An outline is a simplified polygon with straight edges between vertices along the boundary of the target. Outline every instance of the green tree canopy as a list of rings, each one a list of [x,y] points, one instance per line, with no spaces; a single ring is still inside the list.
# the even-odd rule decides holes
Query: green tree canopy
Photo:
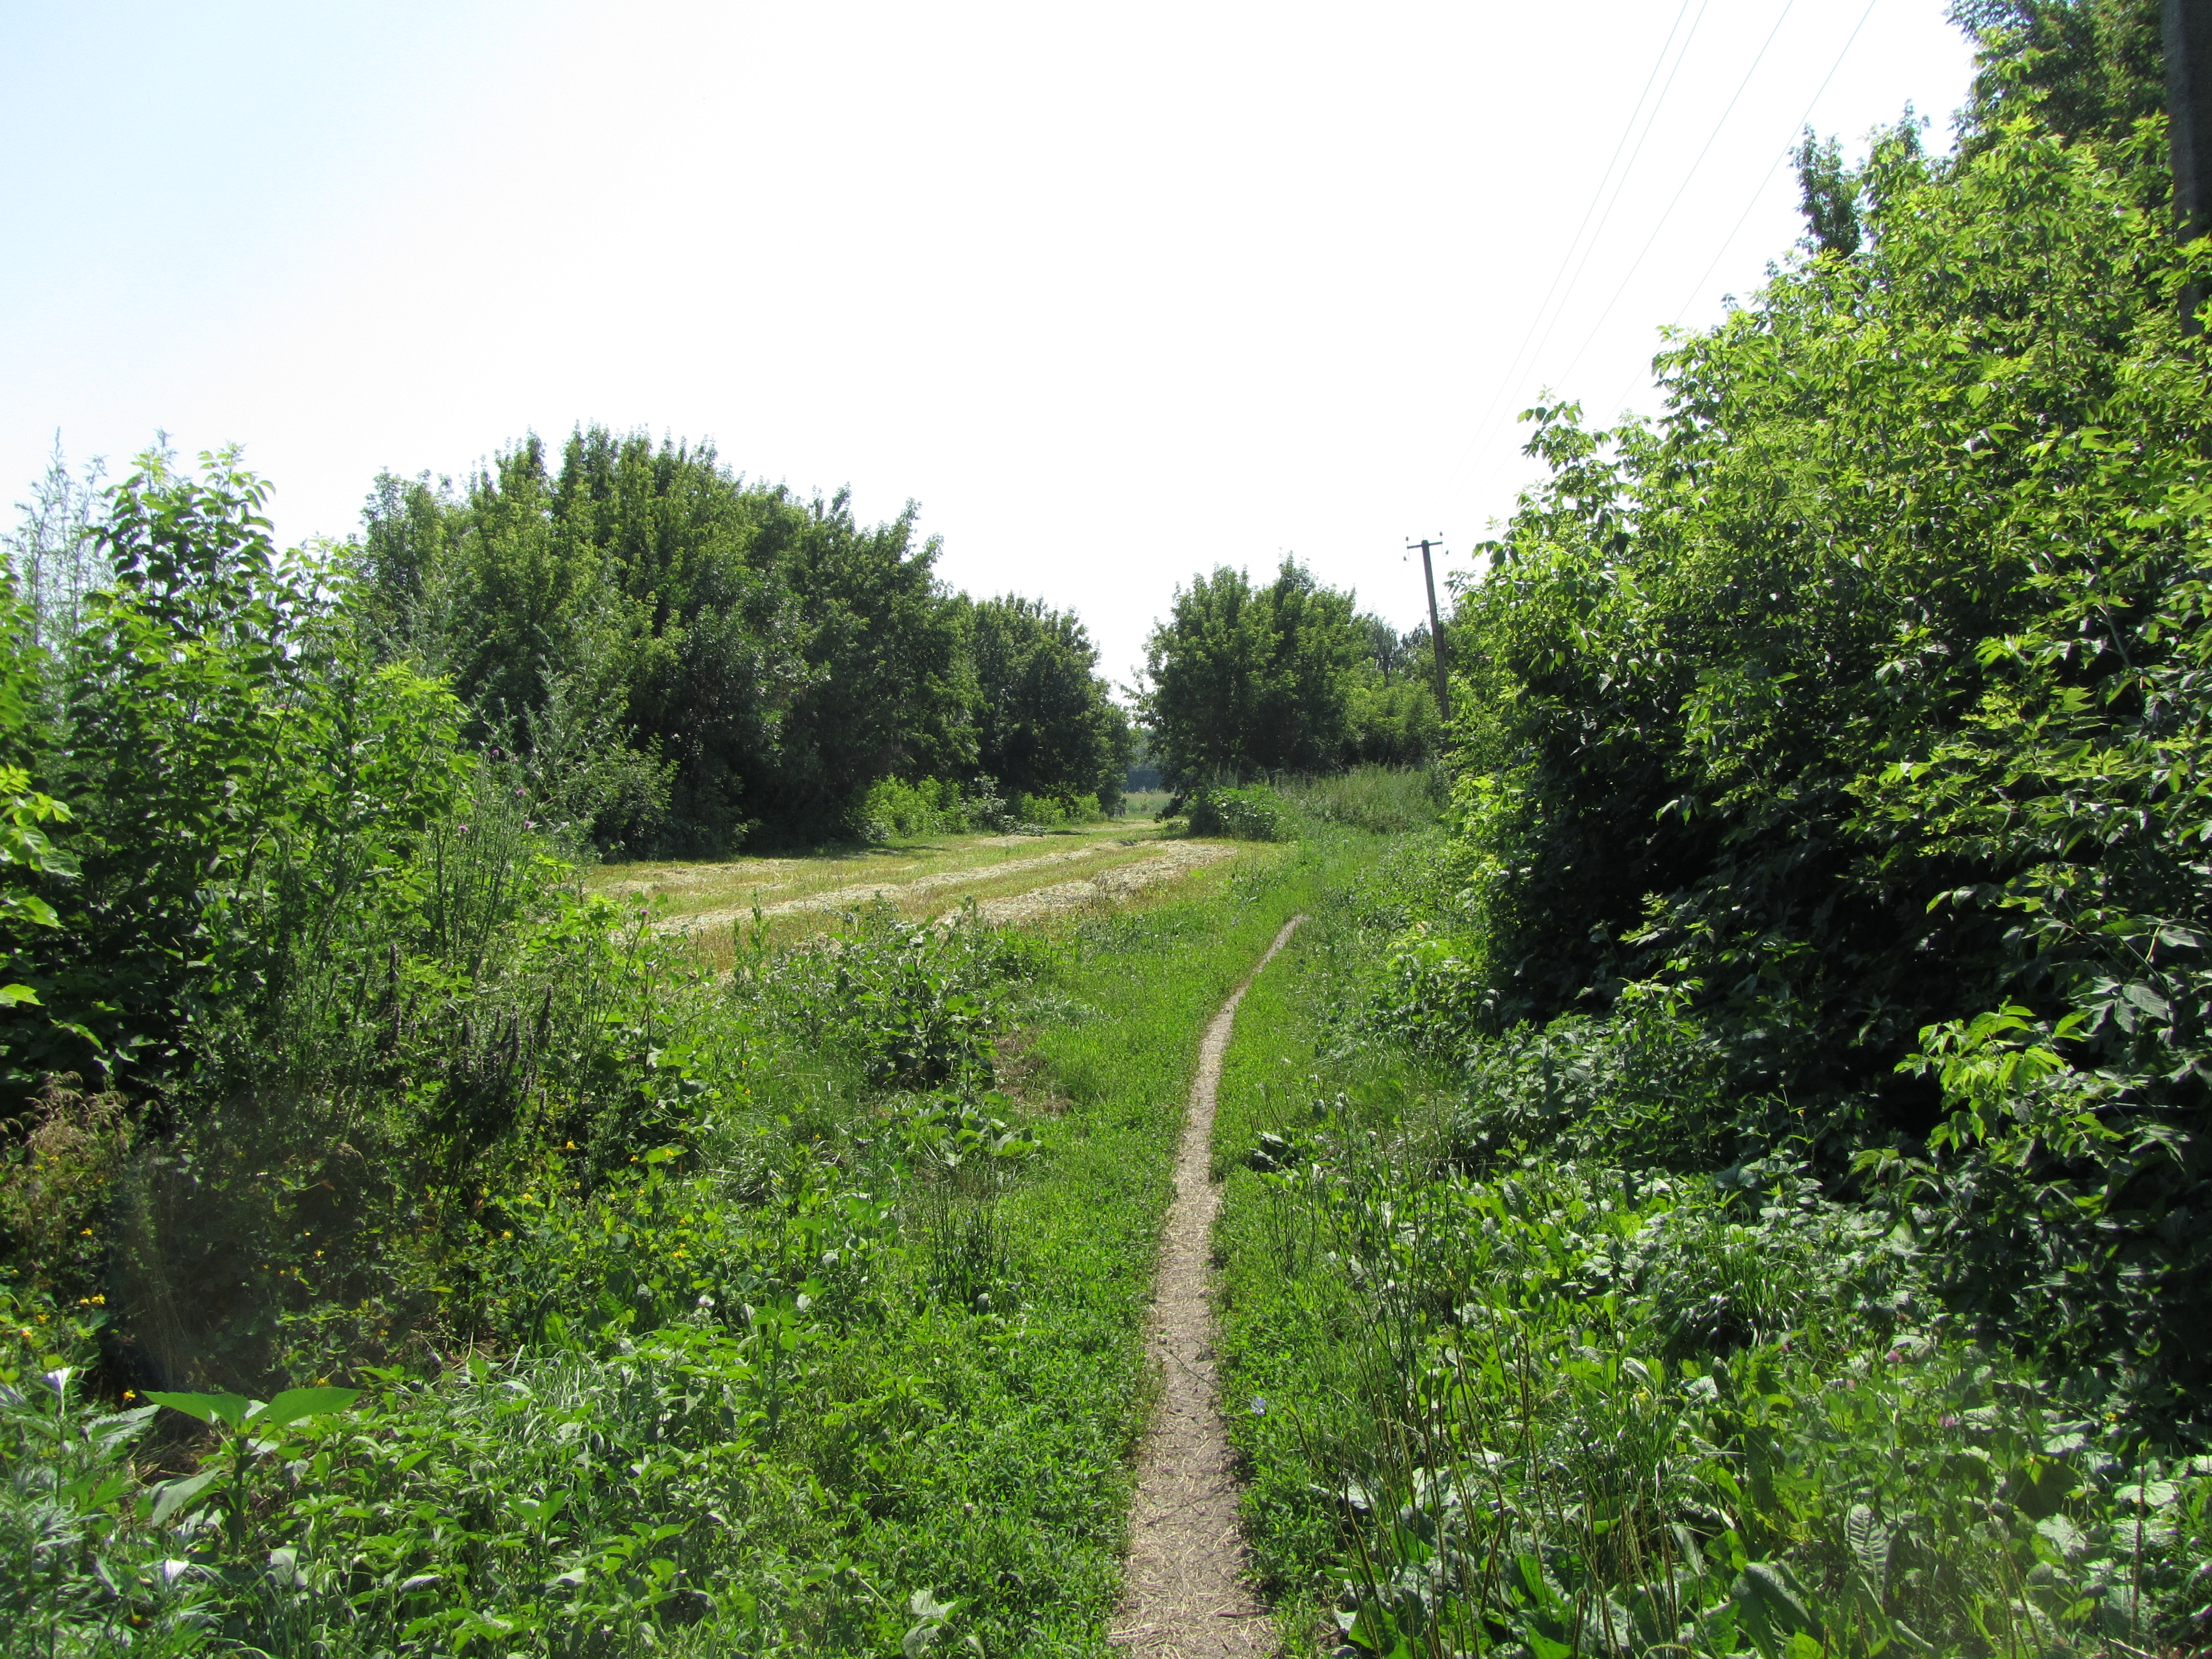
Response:
[[[1170,617],[1156,625],[1146,646],[1147,688],[1141,704],[1164,776],[1172,787],[1273,771],[1316,772],[1340,764],[1350,737],[1355,672],[1373,649],[1368,630],[1355,616],[1352,597],[1321,586],[1305,567],[1286,557],[1272,583],[1255,588],[1244,572],[1223,566],[1176,592]]]
[[[1097,651],[1078,618],[1033,599],[1010,595],[977,602],[971,611],[972,656],[978,688],[978,765],[1010,793],[1094,798],[1109,810],[1120,801],[1132,745],[1129,720],[1097,672]]]
[[[447,674],[489,730],[527,752],[560,747],[599,780],[586,802],[602,836],[690,853],[720,850],[762,823],[802,834],[835,828],[873,781],[887,775],[963,776],[975,763],[975,691],[961,605],[934,575],[938,543],[915,544],[913,508],[872,529],[854,521],[847,495],[803,501],[781,487],[751,484],[721,464],[713,449],[590,428],[571,435],[556,471],[535,437],[501,454],[462,491],[383,476],[370,497],[358,554],[362,611],[386,650]]]

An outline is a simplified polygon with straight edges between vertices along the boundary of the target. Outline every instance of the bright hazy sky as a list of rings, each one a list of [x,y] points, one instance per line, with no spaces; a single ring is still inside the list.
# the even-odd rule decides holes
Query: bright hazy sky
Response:
[[[234,439],[273,484],[281,537],[349,534],[377,471],[457,474],[532,429],[556,442],[580,420],[711,441],[734,468],[809,493],[849,484],[866,520],[918,500],[948,580],[978,594],[1016,589],[1079,611],[1123,680],[1176,583],[1219,562],[1266,572],[1287,551],[1405,626],[1422,614],[1407,538],[1443,533],[1455,568],[1526,478],[1510,417],[1548,385],[1605,415],[1650,402],[1648,364],[1663,325],[1709,323],[1801,234],[1788,147],[1803,118],[1853,147],[1913,101],[1943,147],[1972,64],[1940,1],[1592,0],[1570,4],[717,4],[94,3],[0,1],[0,185],[11,231],[0,267],[0,483],[27,485],[52,444],[121,466],[161,426],[187,454]]]

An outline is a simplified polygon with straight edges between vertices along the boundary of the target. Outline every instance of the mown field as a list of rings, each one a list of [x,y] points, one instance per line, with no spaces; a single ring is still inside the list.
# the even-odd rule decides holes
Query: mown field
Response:
[[[837,927],[857,908],[883,904],[907,921],[949,920],[970,904],[986,924],[1027,923],[1109,909],[1157,889],[1168,888],[1231,850],[1219,841],[1165,836],[1154,819],[1123,817],[1032,833],[943,833],[808,854],[711,862],[633,862],[601,866],[586,876],[586,890],[648,911],[655,929],[689,939],[719,969],[732,967],[738,936],[764,924],[768,936],[788,941]]]

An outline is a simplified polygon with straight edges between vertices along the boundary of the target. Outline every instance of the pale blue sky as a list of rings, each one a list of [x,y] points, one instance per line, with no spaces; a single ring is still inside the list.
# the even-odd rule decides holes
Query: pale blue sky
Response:
[[[737,468],[808,489],[848,484],[870,518],[917,497],[951,580],[978,592],[1017,588],[1079,610],[1123,677],[1175,583],[1218,560],[1267,569],[1287,550],[1405,624],[1421,609],[1403,538],[1442,531],[1455,555],[1509,507],[1522,472],[1507,416],[1548,383],[1607,412],[1640,400],[1660,325],[1709,321],[1798,235],[1791,173],[1775,165],[1810,100],[1814,125],[1856,139],[1914,100],[1943,143],[1972,61],[1934,0],[1593,0],[1583,4],[1144,5],[239,4],[0,4],[0,188],[11,230],[0,272],[0,483],[27,484],[59,428],[70,454],[124,459],[161,425],[188,452],[235,439],[273,483],[281,534],[347,534],[375,471],[458,472],[531,428],[556,439],[580,419],[713,439]],[[1667,93],[1611,212],[1592,195],[1645,88]],[[1584,217],[1604,228],[1550,328],[1530,326]]]

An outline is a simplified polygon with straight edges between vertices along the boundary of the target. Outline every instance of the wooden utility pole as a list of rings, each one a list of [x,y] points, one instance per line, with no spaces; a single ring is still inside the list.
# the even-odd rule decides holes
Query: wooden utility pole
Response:
[[[2177,229],[2184,241],[2212,233],[2212,0],[2163,0],[2162,27],[2169,120],[2170,160]],[[2190,333],[2197,332],[2197,313],[2205,297],[2199,286],[2192,283],[2184,295],[2184,325]]]
[[[1441,720],[1449,724],[1449,714],[1445,649],[1438,617],[1431,555],[1432,545],[1440,553],[1443,550],[1441,535],[1406,544],[1408,551],[1418,546],[1423,556],[1425,580],[1431,630],[1432,653],[1436,678],[1436,687]],[[2203,0],[2206,4],[2212,5],[2212,0]]]

